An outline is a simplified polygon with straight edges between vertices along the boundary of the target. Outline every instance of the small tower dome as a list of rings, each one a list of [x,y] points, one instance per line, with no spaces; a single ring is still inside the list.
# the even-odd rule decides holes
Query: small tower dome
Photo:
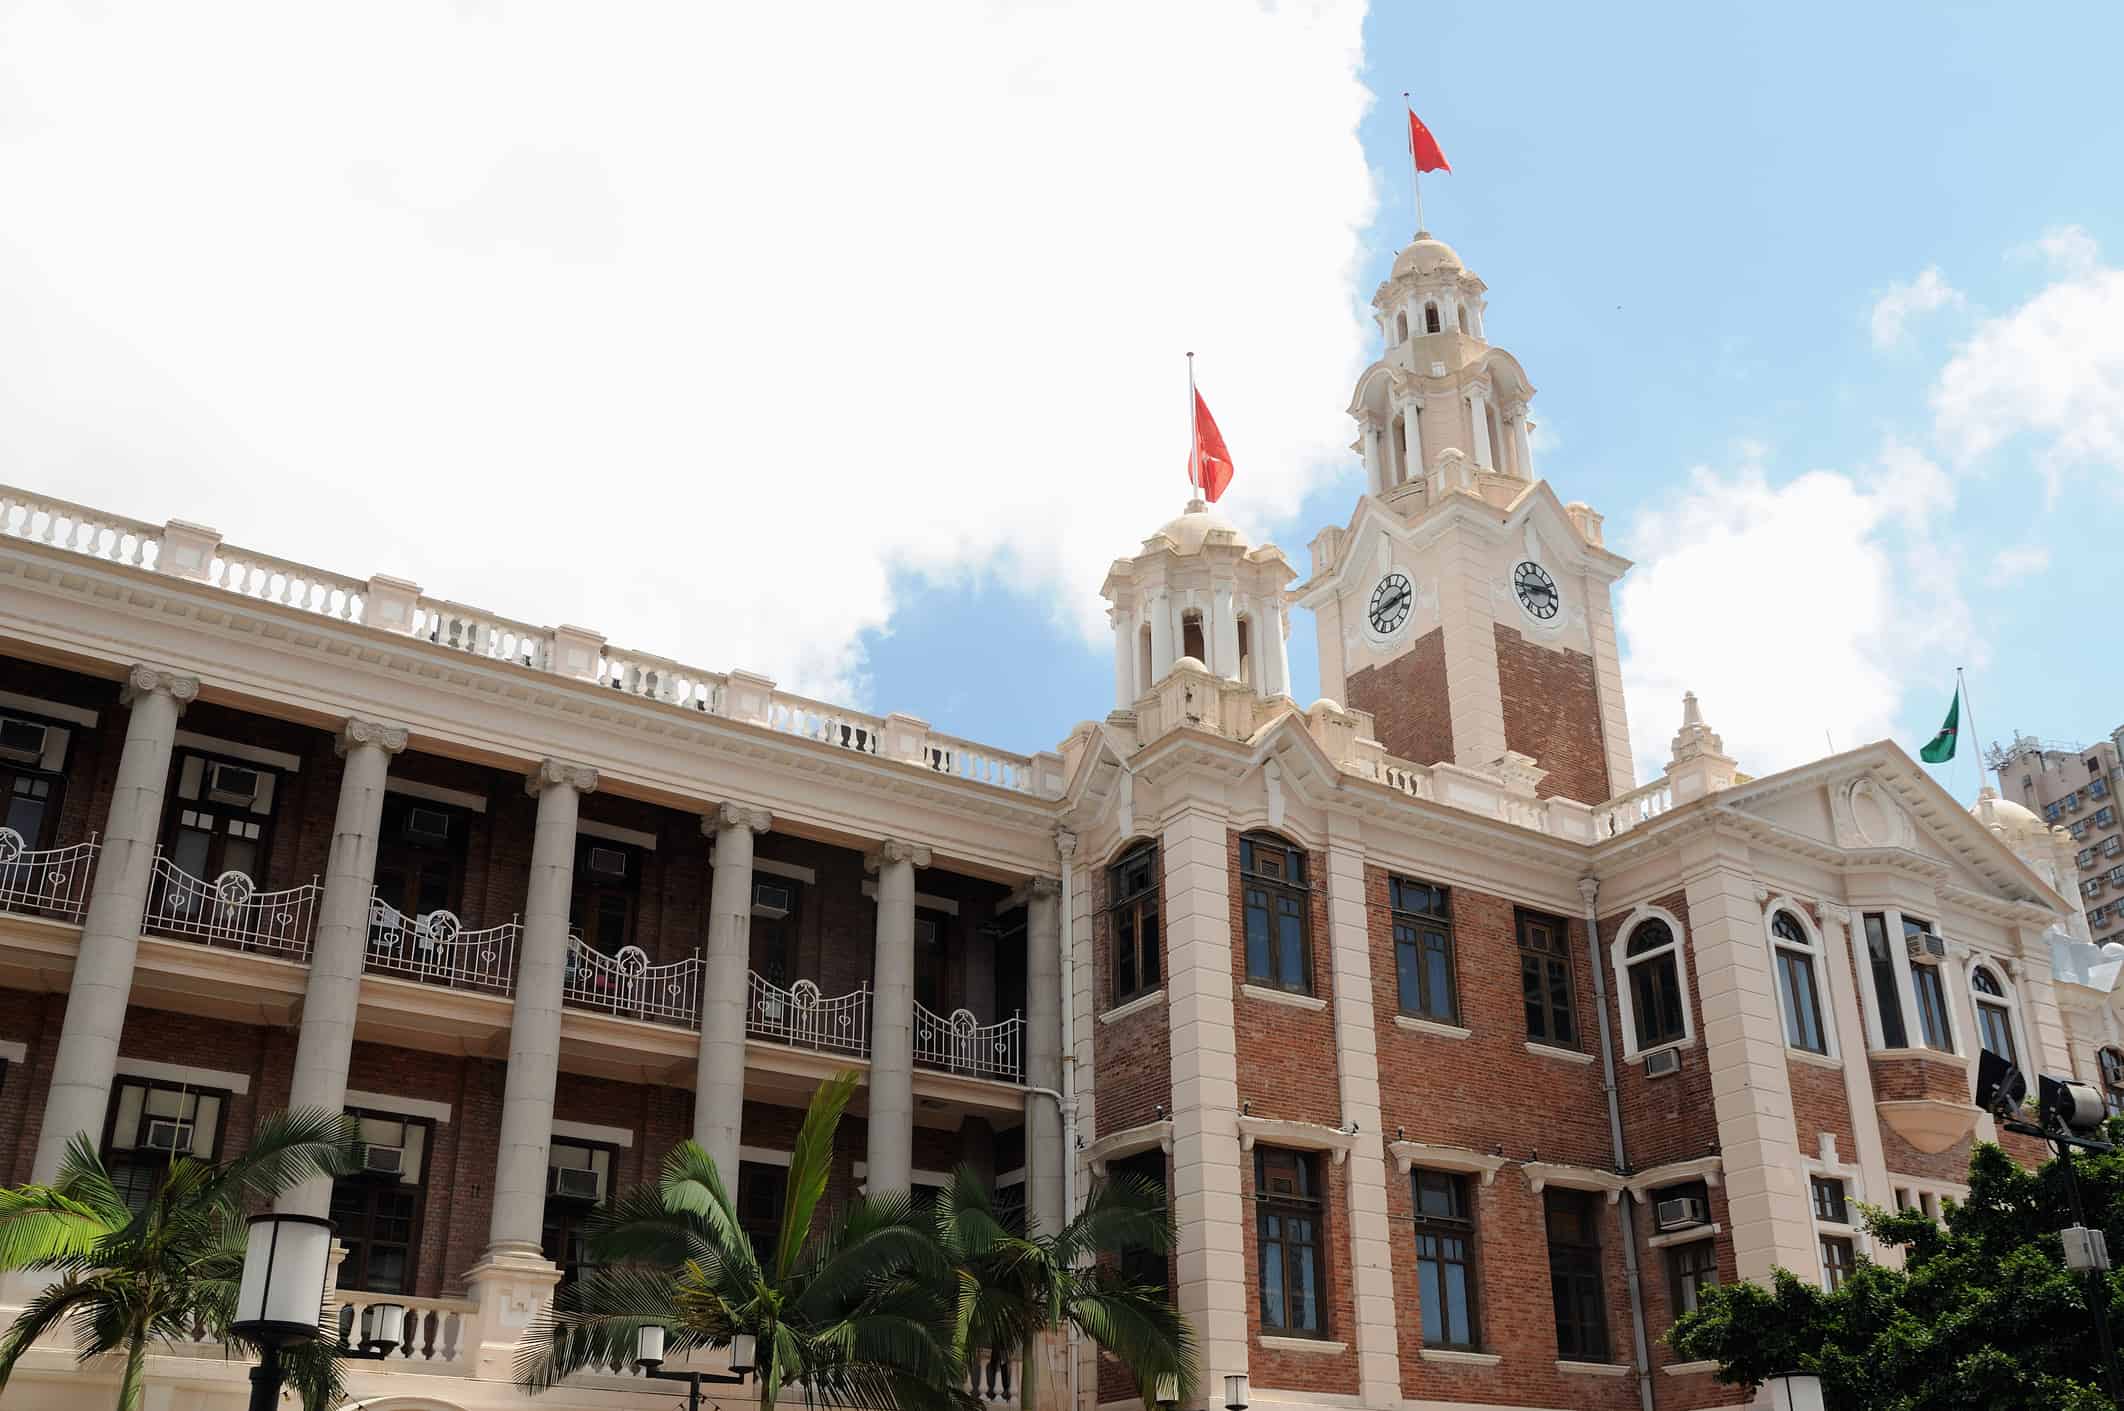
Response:
[[[1458,274],[1466,268],[1455,250],[1447,244],[1423,232],[1397,256],[1389,279],[1397,279],[1416,274],[1427,275],[1442,270]]]

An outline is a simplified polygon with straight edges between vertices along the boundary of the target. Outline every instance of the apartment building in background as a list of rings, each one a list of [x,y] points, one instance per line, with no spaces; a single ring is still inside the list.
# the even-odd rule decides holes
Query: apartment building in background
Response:
[[[2075,880],[2092,937],[2099,943],[2124,939],[2124,805],[2118,797],[2121,786],[2119,739],[2124,737],[2124,726],[2109,738],[2086,747],[2017,735],[2008,747],[1993,746],[1985,761],[1997,773],[2002,794],[2038,814],[2049,825],[2066,830],[2074,846]]]
[[[175,1152],[226,1157],[276,1108],[322,1103],[360,1116],[369,1169],[292,1193],[288,1209],[331,1217],[343,1252],[329,1316],[351,1331],[388,1303],[409,1310],[407,1346],[348,1372],[362,1404],[436,1411],[637,1407],[665,1394],[619,1368],[527,1397],[511,1379],[524,1330],[581,1259],[589,1214],[691,1136],[734,1178],[741,1221],[771,1233],[800,1110],[822,1076],[852,1067],[864,1081],[839,1149],[831,1192],[934,1187],[969,1162],[1051,1229],[1096,1182],[1128,1170],[1164,1183],[1179,1246],[1135,1272],[1164,1283],[1199,1335],[1206,1407],[1240,1374],[1256,1407],[1682,1409],[1743,1401],[1662,1341],[1706,1286],[1790,1269],[1832,1286],[1870,1254],[1857,1202],[1937,1208],[1962,1192],[1972,1144],[2002,1136],[1970,1099],[1978,1052],[2124,1089],[2123,946],[2095,943],[2070,827],[2109,799],[1957,802],[1887,741],[1749,779],[1691,696],[1658,771],[1640,781],[1630,745],[1610,595],[1630,564],[1605,545],[1601,516],[1535,474],[1529,376],[1488,333],[1486,286],[1445,243],[1419,236],[1373,297],[1381,348],[1350,403],[1366,483],[1347,520],[1314,537],[1306,573],[1198,500],[1113,563],[1101,588],[1113,628],[1113,691],[1053,751],[1026,756],[954,736],[928,721],[803,698],[748,670],[713,670],[466,605],[398,577],[354,577],[244,548],[181,518],[156,524],[18,489],[0,498],[0,1179],[50,1179],[67,1141],[86,1133],[129,1191],[148,1190]],[[1134,1388],[1088,1347],[1058,1343],[977,1389],[1007,1407],[1035,1374],[1049,1405],[1121,1406]],[[217,1345],[178,1345],[149,1358],[150,1397],[201,1411],[244,1405],[246,1364]],[[52,1345],[26,1357],[0,1407],[107,1406],[114,1375]],[[1315,614],[1324,700],[1294,702],[1285,645],[1293,606]]]

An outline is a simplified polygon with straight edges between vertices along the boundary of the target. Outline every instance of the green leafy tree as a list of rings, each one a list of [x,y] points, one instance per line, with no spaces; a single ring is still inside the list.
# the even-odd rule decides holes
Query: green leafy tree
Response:
[[[243,1261],[247,1216],[300,1182],[351,1170],[358,1142],[353,1120],[321,1109],[296,1109],[264,1120],[248,1150],[221,1164],[176,1157],[138,1210],[127,1203],[85,1133],[69,1144],[56,1184],[0,1190],[0,1269],[36,1271],[56,1278],[28,1304],[0,1340],[0,1390],[34,1341],[57,1328],[71,1329],[81,1361],[112,1353],[124,1355],[116,1411],[139,1411],[145,1359],[153,1345],[232,1338],[229,1328]],[[327,1343],[289,1357],[291,1379],[312,1409],[327,1406],[338,1396],[337,1361]]]
[[[1828,1405],[1845,1411],[2109,1411],[2089,1304],[2089,1277],[2065,1269],[2059,1231],[2073,1222],[2063,1170],[2055,1159],[2032,1171],[2020,1167],[1996,1146],[1985,1144],[1972,1155],[1967,1203],[1949,1206],[1941,1223],[1918,1212],[1865,1211],[1865,1224],[1879,1244],[1903,1247],[1906,1267],[1896,1270],[1864,1260],[1834,1294],[1780,1269],[1771,1287],[1745,1283],[1705,1290],[1699,1308],[1677,1321],[1667,1340],[1682,1359],[1716,1361],[1719,1380],[1753,1387],[1775,1373],[1799,1370],[1821,1375]],[[2112,1250],[2124,1250],[2124,1154],[2081,1154],[2075,1158],[2089,1224],[2103,1227]],[[2124,1277],[2112,1271],[2102,1283],[2113,1324],[2124,1312]],[[2124,1136],[2124,1123],[2111,1121],[2111,1140]]]
[[[759,1405],[771,1409],[785,1390],[801,1381],[806,1402],[919,1411],[970,1405],[952,1336],[949,1268],[927,1224],[915,1215],[904,1193],[877,1194],[836,1209],[815,1238],[810,1233],[831,1173],[834,1134],[860,1075],[845,1071],[819,1086],[793,1146],[778,1238],[764,1261],[757,1256],[713,1160],[694,1142],[681,1143],[665,1160],[657,1183],[622,1195],[594,1216],[586,1235],[591,1266],[556,1298],[531,1331],[517,1366],[523,1385],[536,1392],[579,1370],[629,1366],[642,1326],[665,1327],[670,1355],[726,1346],[741,1333],[755,1337]]]
[[[936,1237],[951,1263],[954,1281],[954,1343],[961,1360],[978,1370],[983,1353],[1020,1356],[1022,1366],[1021,1405],[1031,1411],[1040,1392],[1034,1345],[1045,1336],[1072,1326],[1123,1363],[1150,1404],[1160,1377],[1175,1376],[1183,1402],[1192,1397],[1198,1378],[1194,1334],[1162,1289],[1130,1282],[1120,1275],[1112,1257],[1140,1250],[1164,1254],[1173,1246],[1173,1226],[1161,1191],[1155,1184],[1125,1177],[1108,1180],[1095,1189],[1083,1210],[1058,1233],[1027,1236],[1018,1228],[1021,1222],[996,1208],[991,1191],[974,1173],[962,1168],[935,1208]]]

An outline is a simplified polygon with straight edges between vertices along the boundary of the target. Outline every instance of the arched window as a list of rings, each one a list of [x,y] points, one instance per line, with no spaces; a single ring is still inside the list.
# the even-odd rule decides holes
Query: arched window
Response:
[[[1247,981],[1301,993],[1311,993],[1310,902],[1304,853],[1277,836],[1262,834],[1242,837],[1240,847]]]
[[[1826,1055],[1828,1044],[1817,980],[1814,945],[1807,931],[1791,913],[1780,909],[1772,918],[1771,929],[1780,1000],[1783,1009],[1788,1046],[1805,1051]]]
[[[1108,895],[1111,1003],[1119,1005],[1155,990],[1160,981],[1160,927],[1158,850],[1155,842],[1145,841],[1126,852],[1108,868]]]
[[[1202,616],[1200,612],[1191,610],[1183,613],[1181,655],[1208,664]]]
[[[1425,333],[1434,334],[1441,331],[1441,324],[1438,306],[1434,303],[1427,303],[1425,307]]]
[[[1397,337],[1397,342],[1406,342],[1409,336],[1408,321],[1407,316],[1405,312],[1397,315],[1396,325]]]
[[[2018,1059],[2013,1034],[2010,1005],[2005,990],[1989,968],[1978,965],[1972,969],[1971,978],[1980,1042],[1983,1049],[1992,1053],[2018,1068]]]
[[[1625,949],[1625,964],[1637,1051],[1643,1051],[1687,1038],[1685,1003],[1678,963],[1679,943],[1670,925],[1655,917],[1647,917],[1630,930]]]
[[[1135,685],[1138,698],[1148,692],[1153,682],[1154,662],[1152,628],[1146,623],[1139,631],[1138,671]]]
[[[1382,479],[1388,488],[1398,485],[1408,476],[1403,449],[1407,435],[1404,416],[1397,415],[1392,418],[1387,446],[1382,449]]]
[[[1252,620],[1250,616],[1241,616],[1236,623],[1237,647],[1237,680],[1253,685],[1253,665],[1251,644],[1252,634]]]

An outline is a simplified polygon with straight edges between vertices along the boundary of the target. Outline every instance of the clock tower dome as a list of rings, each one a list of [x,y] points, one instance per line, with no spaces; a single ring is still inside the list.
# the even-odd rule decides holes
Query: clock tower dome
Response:
[[[1603,547],[1601,517],[1583,503],[1565,504],[1535,472],[1529,436],[1534,388],[1515,357],[1487,341],[1485,285],[1448,245],[1421,231],[1399,255],[1372,300],[1384,354],[1361,374],[1349,410],[1359,433],[1350,448],[1363,458],[1367,485],[1347,526],[1326,528],[1312,541],[1312,577],[1297,589],[1297,602],[1316,613],[1322,693],[1373,715],[1377,737],[1389,755],[1416,763],[1539,771],[1538,794],[1598,803],[1631,789],[1633,776],[1612,608],[1612,586],[1630,564]]]

